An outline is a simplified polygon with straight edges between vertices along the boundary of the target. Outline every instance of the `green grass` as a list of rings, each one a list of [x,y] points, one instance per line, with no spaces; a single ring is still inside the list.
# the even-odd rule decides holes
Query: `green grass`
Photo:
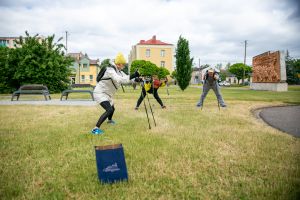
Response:
[[[170,97],[166,93],[166,89],[160,89],[159,93],[168,109],[162,110],[154,99],[150,98],[158,126],[149,130],[143,104],[137,112],[133,109],[140,92],[125,87],[126,93],[119,92],[115,98],[116,111],[114,118],[117,122],[116,126],[103,125],[105,135],[97,136],[88,134],[103,111],[99,106],[92,107],[74,106],[40,106],[26,105],[0,106],[0,199],[296,199],[300,197],[300,140],[270,127],[253,117],[251,109],[269,105],[300,104],[300,87],[294,87],[287,92],[278,93],[274,92],[252,91],[245,88],[225,88],[221,91],[229,108],[218,110],[216,99],[212,91],[208,95],[202,111],[195,107],[201,92],[199,88],[189,88],[182,93],[177,87],[170,87]],[[129,182],[106,185],[100,184],[97,177],[94,146],[112,144],[123,143],[129,176]],[[74,94],[73,98],[90,98],[88,94]],[[2,95],[0,99],[10,99],[9,95]],[[52,98],[60,98],[60,94],[53,94]]]

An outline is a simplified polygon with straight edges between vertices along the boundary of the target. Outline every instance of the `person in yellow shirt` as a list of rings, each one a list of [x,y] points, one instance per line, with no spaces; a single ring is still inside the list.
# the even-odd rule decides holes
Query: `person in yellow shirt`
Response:
[[[139,107],[146,95],[147,95],[146,92],[150,94],[153,94],[154,97],[157,101],[160,104],[161,108],[165,109],[166,107],[163,103],[158,94],[158,89],[161,87],[165,86],[166,82],[158,79],[157,75],[153,75],[152,78],[143,80],[142,84],[142,90],[141,95],[138,100],[136,105],[135,110],[138,110]]]

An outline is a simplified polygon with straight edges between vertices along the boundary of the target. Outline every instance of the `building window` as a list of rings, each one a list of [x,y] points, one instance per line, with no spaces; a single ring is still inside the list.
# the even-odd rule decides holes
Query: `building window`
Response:
[[[87,64],[83,64],[83,68],[87,68]]]
[[[161,50],[161,57],[165,57],[165,50]]]
[[[161,61],[161,67],[165,67],[165,61]]]
[[[2,47],[8,46],[8,44],[7,40],[0,40],[0,46],[4,46]]]
[[[150,49],[146,49],[146,57],[150,57]]]
[[[85,75],[81,75],[81,82],[85,82]]]
[[[88,76],[90,77],[90,82],[94,81],[93,80],[93,75]]]

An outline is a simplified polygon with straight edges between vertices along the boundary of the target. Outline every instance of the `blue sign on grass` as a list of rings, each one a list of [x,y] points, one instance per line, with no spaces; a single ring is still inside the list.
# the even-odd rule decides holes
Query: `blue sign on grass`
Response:
[[[112,183],[118,181],[128,180],[128,176],[126,164],[125,160],[124,151],[122,145],[123,144],[114,144],[116,145],[100,146],[95,146],[97,168],[99,180],[103,183]]]

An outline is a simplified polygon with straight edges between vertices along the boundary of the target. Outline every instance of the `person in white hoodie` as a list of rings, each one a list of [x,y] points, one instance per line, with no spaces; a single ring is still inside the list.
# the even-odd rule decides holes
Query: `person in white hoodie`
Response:
[[[126,62],[124,56],[119,52],[114,61],[115,62],[110,62],[109,66],[105,68],[107,70],[100,71],[97,80],[98,82],[94,90],[94,97],[97,102],[106,110],[100,117],[96,124],[95,128],[90,132],[93,134],[101,134],[105,132],[100,129],[101,124],[107,119],[109,124],[116,124],[112,119],[115,109],[113,99],[113,97],[119,87],[123,84],[130,82],[130,80],[139,76],[138,70],[130,76],[125,74],[122,70]]]

